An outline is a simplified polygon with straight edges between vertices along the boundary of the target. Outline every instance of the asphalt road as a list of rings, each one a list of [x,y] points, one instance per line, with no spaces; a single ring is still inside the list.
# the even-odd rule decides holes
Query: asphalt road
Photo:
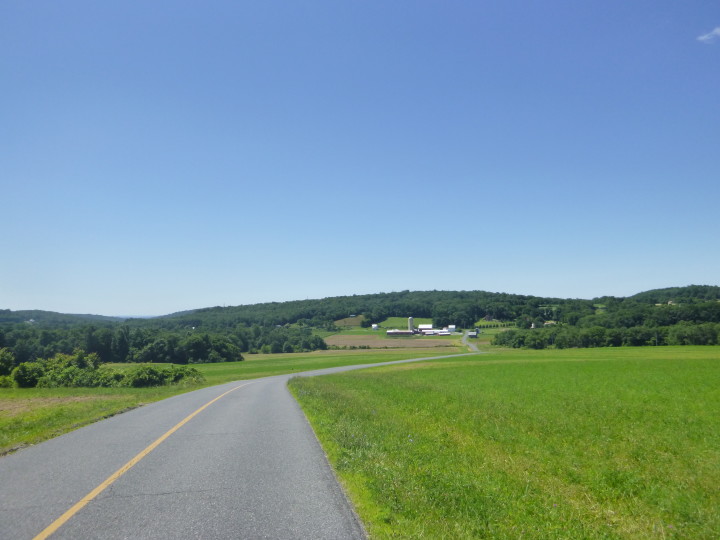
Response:
[[[53,539],[143,539],[215,538],[272,539],[365,539],[365,533],[339,485],[308,422],[285,385],[294,374],[224,384],[169,398],[128,412],[0,458],[0,539],[30,539],[50,532]],[[306,372],[304,377],[381,365],[376,364]],[[66,512],[85,499],[85,505],[61,519]],[[134,457],[137,461],[126,472],[122,470]]]

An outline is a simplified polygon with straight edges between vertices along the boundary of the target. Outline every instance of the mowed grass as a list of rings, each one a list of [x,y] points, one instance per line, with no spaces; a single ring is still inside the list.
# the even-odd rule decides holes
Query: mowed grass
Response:
[[[501,351],[469,357],[385,367],[311,379],[293,379],[291,389],[300,401],[372,538],[718,538],[720,530],[720,347],[643,348],[525,351]]]
[[[0,455],[28,445],[34,444],[129,409],[179,393],[184,390],[177,387],[163,387],[153,389],[111,388],[5,389],[0,389]]]
[[[126,410],[191,390],[232,381],[346,365],[372,363],[437,355],[435,351],[420,350],[390,351],[323,351],[305,354],[247,355],[244,362],[193,365],[204,374],[206,382],[200,385],[174,386],[151,388],[108,388],[12,389],[0,388],[0,455],[30,444],[34,444]],[[124,369],[128,364],[115,364],[115,369]]]
[[[380,327],[387,329],[408,329],[408,317],[390,317],[382,321],[379,322]],[[416,329],[420,324],[433,324],[432,318],[414,318],[414,325]]]

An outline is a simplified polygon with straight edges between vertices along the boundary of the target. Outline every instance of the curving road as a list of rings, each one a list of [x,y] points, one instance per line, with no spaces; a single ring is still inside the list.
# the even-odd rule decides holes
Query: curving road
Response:
[[[0,459],[0,537],[6,540],[45,537],[74,539],[203,538],[331,539],[336,540],[366,538],[362,527],[338,484],[316,437],[285,384],[294,374],[224,384],[169,398],[91,425]],[[374,364],[327,369],[300,374],[312,376],[386,364]]]

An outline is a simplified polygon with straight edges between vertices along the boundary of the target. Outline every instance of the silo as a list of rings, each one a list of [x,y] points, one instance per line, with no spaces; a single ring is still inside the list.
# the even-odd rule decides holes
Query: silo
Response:
[[[413,332],[414,332],[414,322],[413,317],[409,317],[408,320],[408,331]]]

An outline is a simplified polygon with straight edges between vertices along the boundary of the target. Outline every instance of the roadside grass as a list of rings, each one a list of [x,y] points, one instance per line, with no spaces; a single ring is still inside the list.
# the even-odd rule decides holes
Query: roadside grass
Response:
[[[126,410],[185,391],[185,387],[160,387],[156,388],[64,388],[48,389],[24,388],[0,389],[0,455],[40,442]]]
[[[203,364],[193,364],[205,376],[206,382],[202,384],[145,388],[59,388],[53,389],[27,388],[0,388],[0,455],[53,437],[126,410],[188,391],[232,381],[353,364],[373,363],[419,357],[438,356],[438,351],[418,350],[384,350],[374,351],[354,350],[350,351],[322,351],[304,354],[246,355],[246,360],[242,362]],[[122,370],[134,364],[110,364],[113,369]]]
[[[372,538],[717,538],[720,522],[720,347],[647,347],[637,348],[524,351],[506,350],[467,357],[385,367],[316,378],[296,378],[290,386],[309,418],[332,463]]]
[[[205,386],[219,384],[236,380],[252,379],[269,376],[349,365],[385,362],[404,359],[428,357],[465,351],[454,351],[439,353],[435,351],[424,349],[399,350],[387,349],[380,350],[332,350],[303,354],[291,354],[245,355],[246,360],[242,362],[230,363],[202,364],[193,364],[206,378]]]

